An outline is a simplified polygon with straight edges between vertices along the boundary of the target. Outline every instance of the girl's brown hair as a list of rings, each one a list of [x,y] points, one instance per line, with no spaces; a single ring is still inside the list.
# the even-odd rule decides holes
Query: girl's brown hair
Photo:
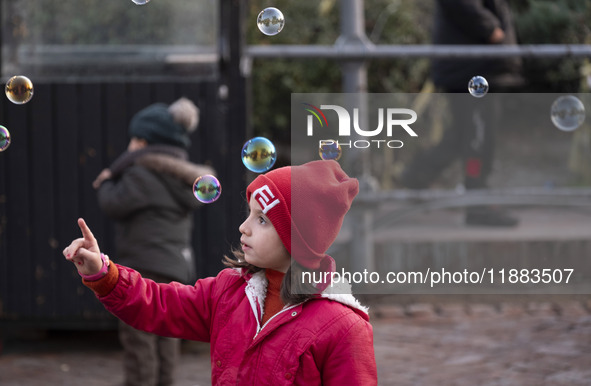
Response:
[[[284,305],[292,305],[301,303],[315,296],[319,292],[314,285],[310,283],[305,283],[302,279],[303,273],[309,271],[304,267],[292,260],[291,264],[285,275],[281,284],[280,295],[282,301]],[[223,263],[226,267],[243,269],[246,273],[253,274],[264,269],[256,266],[245,261],[243,252],[237,249],[232,250],[233,257],[224,256]]]

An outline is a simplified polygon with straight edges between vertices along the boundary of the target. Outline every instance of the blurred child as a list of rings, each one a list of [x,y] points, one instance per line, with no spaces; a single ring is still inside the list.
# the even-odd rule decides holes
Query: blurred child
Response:
[[[251,212],[240,226],[242,248],[224,262],[232,268],[223,269],[217,276],[199,280],[192,286],[176,283],[164,284],[145,279],[136,271],[110,262],[100,251],[98,243],[82,218],[77,221],[84,237],[75,240],[63,251],[66,259],[73,262],[84,279],[83,283],[94,291],[99,299],[110,312],[134,327],[161,335],[211,342],[212,384],[376,385],[377,381],[372,329],[366,309],[348,292],[331,293],[332,282],[307,283],[302,280],[305,271],[334,272],[335,262],[326,252],[338,234],[344,217],[359,189],[357,180],[348,177],[336,161],[314,161],[298,166],[283,167],[258,176],[247,188],[246,197]]]
[[[127,150],[116,159],[111,166],[100,173],[93,184],[97,191],[99,206],[108,217],[115,221],[115,251],[119,262],[140,272],[142,277],[164,283],[175,281],[192,284],[195,280],[195,264],[191,242],[193,212],[201,203],[195,199],[191,188],[195,179],[200,175],[213,173],[213,169],[189,161],[190,134],[197,129],[199,121],[199,111],[193,102],[186,98],[180,98],[171,104],[157,103],[149,105],[134,115],[129,124],[130,141]],[[119,338],[124,351],[125,386],[168,386],[174,384],[174,370],[180,355],[180,340],[159,336],[135,329],[124,322],[119,322]]]

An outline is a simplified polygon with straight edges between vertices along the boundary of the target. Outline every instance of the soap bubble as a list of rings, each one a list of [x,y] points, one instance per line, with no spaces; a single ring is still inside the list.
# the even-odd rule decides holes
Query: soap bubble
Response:
[[[585,109],[583,104],[577,97],[570,95],[566,96],[561,96],[554,101],[551,107],[551,119],[553,124],[559,129],[566,132],[572,131],[578,128],[582,124],[585,119]]]
[[[19,75],[10,78],[7,82],[5,86],[5,93],[8,99],[15,104],[24,104],[30,101],[33,96],[33,90],[34,92],[33,84],[30,79],[25,76]]]
[[[321,140],[319,143],[319,155],[322,160],[333,160],[337,161],[341,158],[342,150],[340,144],[335,140],[327,139],[329,140]]]
[[[241,153],[243,164],[250,170],[257,173],[265,172],[272,168],[277,158],[275,147],[271,141],[264,137],[254,137],[246,142],[243,147]]]
[[[194,181],[193,186],[193,191],[194,195],[200,202],[205,203],[211,203],[215,201],[220,197],[221,193],[221,184],[215,176],[211,175],[204,175],[199,177]]]
[[[257,25],[259,29],[262,33],[266,35],[271,36],[278,34],[283,29],[285,22],[284,17],[281,11],[276,8],[272,7],[268,7],[263,10],[259,14],[257,18]]]
[[[137,5],[143,5],[147,4],[150,0],[132,0],[133,3]]]
[[[9,147],[11,141],[10,134],[7,128],[3,126],[0,126],[0,152],[4,151],[5,150]]]
[[[487,81],[484,77],[480,76],[475,76],[470,79],[468,86],[468,89],[471,95],[479,98],[485,96],[489,90],[489,86]]]

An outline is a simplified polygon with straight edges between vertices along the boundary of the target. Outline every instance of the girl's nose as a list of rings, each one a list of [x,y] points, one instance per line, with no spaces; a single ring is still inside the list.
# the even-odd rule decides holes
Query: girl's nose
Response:
[[[245,234],[246,232],[246,221],[244,221],[239,227],[239,231],[241,234]]]

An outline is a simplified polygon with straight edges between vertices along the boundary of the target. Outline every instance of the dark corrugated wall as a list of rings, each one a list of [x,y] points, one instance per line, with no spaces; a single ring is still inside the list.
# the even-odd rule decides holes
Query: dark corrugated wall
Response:
[[[75,222],[78,217],[85,218],[99,241],[102,250],[113,258],[112,223],[99,209],[91,183],[100,171],[109,165],[128,146],[127,125],[132,115],[150,103],[159,102],[170,103],[182,95],[196,102],[202,112],[199,130],[191,136],[193,144],[189,155],[193,162],[211,164],[217,171],[223,190],[219,200],[203,207],[195,213],[194,247],[198,258],[197,272],[201,276],[215,275],[222,267],[220,260],[239,239],[238,226],[243,218],[245,181],[245,171],[240,159],[240,149],[245,140],[245,113],[242,99],[218,100],[218,83],[211,81],[199,82],[93,83],[35,83],[34,99],[24,105],[14,105],[4,97],[0,100],[0,123],[9,129],[12,139],[10,147],[0,154],[0,321],[59,327],[79,326],[90,328],[113,324],[113,318],[106,313],[90,291],[82,286],[75,268],[64,260],[61,250],[80,234]]]

